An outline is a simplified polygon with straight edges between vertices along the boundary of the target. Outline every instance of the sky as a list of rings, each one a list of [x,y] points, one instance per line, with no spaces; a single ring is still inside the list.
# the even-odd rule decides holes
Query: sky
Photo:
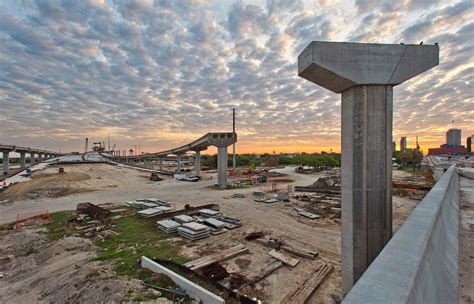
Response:
[[[184,144],[207,133],[232,130],[232,107],[237,108],[237,153],[340,151],[340,96],[299,77],[297,73],[297,56],[312,40],[384,43],[440,43],[440,65],[394,88],[394,114],[393,137],[398,147],[400,136],[407,136],[409,147],[414,146],[416,135],[422,148],[436,147],[445,142],[445,132],[452,127],[461,128],[463,141],[474,132],[474,1],[406,0],[395,1],[375,0],[338,1],[334,0],[302,1],[295,0],[239,1],[174,0],[152,1],[67,0],[45,1],[0,0],[0,142],[61,151],[83,151],[85,138],[91,141],[110,141],[119,149],[128,149],[140,144],[142,152],[156,152]]]

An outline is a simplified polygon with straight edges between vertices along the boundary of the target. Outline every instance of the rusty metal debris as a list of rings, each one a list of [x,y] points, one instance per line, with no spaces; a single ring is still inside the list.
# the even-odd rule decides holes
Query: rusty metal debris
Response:
[[[104,220],[109,218],[112,217],[112,212],[110,212],[110,211],[93,204],[87,202],[85,203],[79,203],[76,208],[80,213],[86,214],[90,216],[92,218],[99,220]]]

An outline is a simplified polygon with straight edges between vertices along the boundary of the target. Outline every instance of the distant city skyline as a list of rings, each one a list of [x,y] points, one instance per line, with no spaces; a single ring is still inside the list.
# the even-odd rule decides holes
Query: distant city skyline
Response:
[[[63,151],[83,151],[86,136],[91,141],[107,141],[108,133],[117,149],[125,150],[140,144],[143,152],[159,151],[185,143],[209,132],[232,130],[232,107],[237,110],[237,153],[340,152],[340,97],[297,76],[297,56],[311,40],[387,43],[440,43],[440,65],[419,77],[395,87],[393,139],[399,146],[400,137],[407,136],[408,148],[416,147],[415,137],[419,135],[419,144],[423,150],[444,144],[447,129],[462,128],[462,141],[474,132],[473,56],[471,47],[474,43],[474,7],[471,0],[459,1],[365,1],[326,0],[310,1],[202,1],[194,0],[174,2],[90,0],[65,2],[7,0],[0,3],[0,136],[0,142]],[[205,153],[216,153],[211,149]]]

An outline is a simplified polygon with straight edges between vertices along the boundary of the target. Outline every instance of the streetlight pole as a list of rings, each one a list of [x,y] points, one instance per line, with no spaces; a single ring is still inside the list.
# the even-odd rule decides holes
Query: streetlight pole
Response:
[[[232,146],[233,148],[233,170],[235,173],[236,169],[236,154],[235,149],[236,145],[234,142]],[[236,125],[235,122],[235,108],[233,108],[233,131],[234,135],[236,133],[235,126]]]

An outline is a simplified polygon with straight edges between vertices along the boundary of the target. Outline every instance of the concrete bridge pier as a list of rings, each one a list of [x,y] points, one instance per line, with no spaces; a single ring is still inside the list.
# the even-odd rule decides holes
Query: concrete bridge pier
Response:
[[[43,160],[43,155],[40,151],[38,154],[38,163],[41,163]]]
[[[7,175],[9,172],[9,155],[10,151],[2,151],[3,155],[3,175]]]
[[[176,154],[176,171],[177,173],[181,173],[181,160],[182,154]]]
[[[231,145],[237,141],[237,133],[225,133],[223,134],[213,134],[213,136],[210,140],[210,144],[217,147],[218,151],[217,156],[218,182],[219,187],[222,189],[226,188],[227,184],[227,178],[228,158],[227,147]]]
[[[34,165],[35,163],[35,154],[34,152],[30,152],[30,166]]]
[[[312,42],[298,57],[298,75],[336,93],[342,93],[341,105],[342,109],[342,166],[341,170],[342,184],[342,280],[344,291],[348,292],[392,237],[392,196],[391,192],[392,176],[392,127],[393,105],[393,87],[439,64],[439,47],[434,45],[406,45],[343,43],[328,42]]]
[[[163,170],[163,158],[159,158],[159,166],[160,170]]]
[[[218,184],[221,188],[225,188],[227,184],[228,159],[228,157],[227,146],[218,146],[217,162],[218,172]]]
[[[21,152],[20,155],[20,167],[21,169],[25,169],[26,165],[25,158],[26,154],[25,152]]]
[[[195,174],[196,176],[200,176],[201,164],[201,157],[200,150],[196,150],[198,151],[195,151]]]

